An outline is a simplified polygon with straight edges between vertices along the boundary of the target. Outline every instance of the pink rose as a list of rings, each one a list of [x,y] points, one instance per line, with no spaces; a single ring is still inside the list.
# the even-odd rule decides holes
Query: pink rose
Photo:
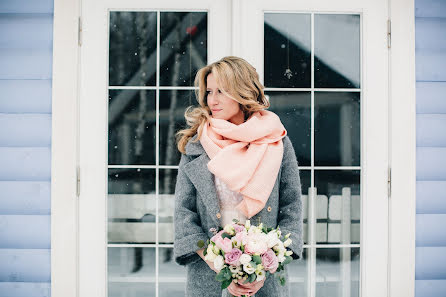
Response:
[[[220,231],[216,234],[210,239],[211,241],[216,242],[217,237],[218,238],[221,238],[221,234],[225,232],[226,231],[222,230]]]
[[[268,271],[272,272],[270,273],[275,273],[278,267],[278,259],[272,249],[269,249],[261,256],[262,260],[262,265],[263,265],[265,270]]]
[[[242,254],[241,250],[240,250],[237,248],[233,248],[230,252],[226,253],[225,254],[225,261],[226,263],[234,266],[238,266],[239,264],[239,259]]]
[[[231,239],[227,237],[223,239],[221,236],[217,236],[216,241],[215,239],[215,244],[226,253],[230,252],[232,249],[232,243]]]

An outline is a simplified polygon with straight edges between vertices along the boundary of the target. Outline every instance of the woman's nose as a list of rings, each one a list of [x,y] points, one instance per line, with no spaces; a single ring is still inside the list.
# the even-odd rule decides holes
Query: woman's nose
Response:
[[[208,94],[208,104],[210,105],[214,105],[218,103],[214,95],[212,94]]]

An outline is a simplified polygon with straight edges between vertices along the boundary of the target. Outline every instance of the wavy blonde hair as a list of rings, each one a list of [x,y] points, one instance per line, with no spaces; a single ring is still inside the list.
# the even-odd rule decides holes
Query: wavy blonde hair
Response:
[[[199,106],[191,106],[187,107],[184,114],[188,128],[180,130],[176,133],[177,146],[180,153],[185,153],[185,147],[189,140],[198,132],[197,142],[201,136],[201,128],[207,119],[211,118],[211,111],[207,103],[207,77],[211,72],[215,76],[217,83],[223,94],[238,102],[240,107],[243,112],[245,117],[245,121],[255,112],[268,108],[270,104],[263,91],[264,86],[260,83],[259,76],[254,67],[245,60],[239,57],[233,56],[226,56],[217,61],[199,69],[195,77],[194,84],[199,89],[195,89],[195,93]]]

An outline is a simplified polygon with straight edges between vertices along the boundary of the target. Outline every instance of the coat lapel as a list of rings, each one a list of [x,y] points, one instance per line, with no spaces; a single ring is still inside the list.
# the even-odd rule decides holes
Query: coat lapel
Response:
[[[208,170],[207,165],[210,159],[199,141],[195,143],[189,142],[186,146],[186,155],[200,155],[184,165],[185,172],[200,194],[207,209],[207,213],[212,219],[217,229],[221,222],[216,216],[216,214],[221,212],[220,208],[215,184],[213,174]],[[196,139],[197,135],[195,135],[192,140]]]

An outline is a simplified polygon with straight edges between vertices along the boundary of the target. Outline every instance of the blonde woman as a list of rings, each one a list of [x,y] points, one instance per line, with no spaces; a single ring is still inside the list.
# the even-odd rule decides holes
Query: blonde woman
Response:
[[[196,245],[199,240],[205,241],[213,236],[210,229],[224,226],[235,218],[244,223],[247,218],[254,224],[262,223],[270,227],[280,226],[283,234],[291,233],[293,258],[298,259],[302,257],[302,214],[301,185],[297,160],[294,149],[285,129],[277,115],[267,109],[270,105],[265,95],[256,69],[241,57],[227,56],[199,70],[195,78],[196,94],[199,103],[199,107],[189,107],[184,114],[189,128],[177,132],[178,148],[181,154],[175,192],[175,202],[174,223],[175,229],[174,256],[176,263],[186,266],[187,277],[186,288],[186,296],[229,296],[284,297],[289,296],[289,285],[287,267],[283,272],[286,279],[286,286],[281,286],[278,280],[271,275],[261,281],[243,285],[232,282],[222,293],[221,283],[215,280],[215,276],[218,271],[212,262],[204,259],[203,250]]]

